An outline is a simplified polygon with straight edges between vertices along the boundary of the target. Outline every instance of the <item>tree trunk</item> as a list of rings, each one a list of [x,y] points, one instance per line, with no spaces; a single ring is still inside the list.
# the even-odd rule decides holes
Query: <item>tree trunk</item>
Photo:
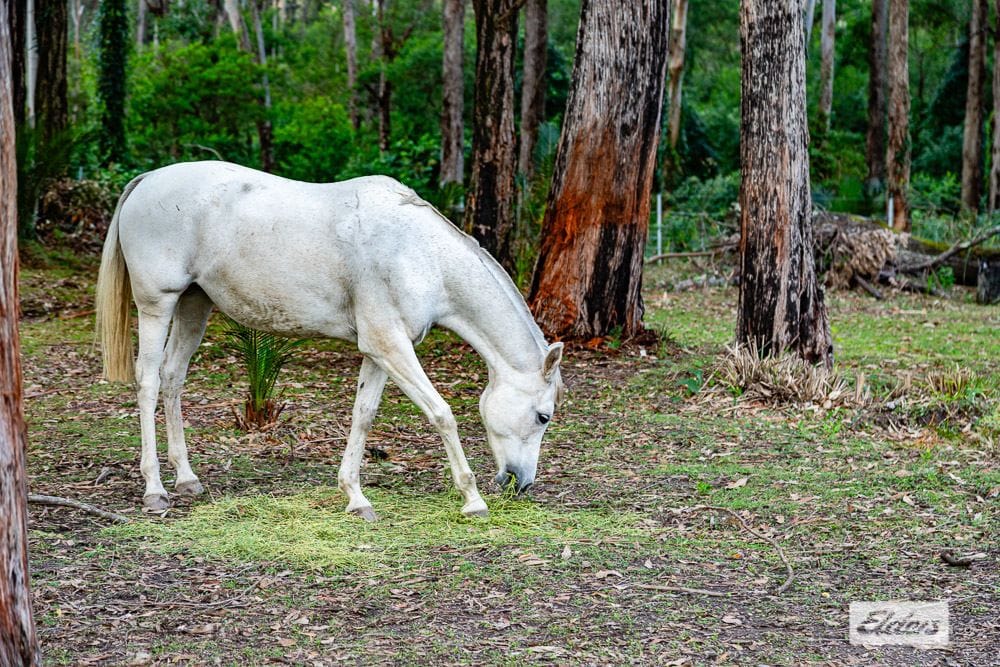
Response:
[[[643,330],[641,288],[644,245],[648,227],[668,51],[669,0],[583,0],[573,74],[564,123],[556,155],[555,172],[544,219],[540,252],[528,298],[539,325],[552,337],[586,339],[605,336],[618,329],[623,337],[632,337]]]
[[[496,258],[507,271],[513,273],[515,267],[512,248],[514,221],[513,201],[515,195],[516,139],[514,119],[514,90],[515,56],[519,0],[473,0],[477,34],[476,75],[474,104],[471,189],[468,195],[466,219],[474,237]]]
[[[805,0],[806,5],[805,8],[805,30],[806,32],[805,47],[807,51],[811,38],[811,33],[814,20],[816,0]]]
[[[35,98],[36,123],[40,130],[40,150],[47,152],[46,146],[54,140],[63,141],[63,134],[68,124],[67,79],[68,15],[66,0],[38,0],[36,15],[38,65]]]
[[[824,132],[829,131],[832,109],[834,78],[835,52],[836,4],[836,0],[823,0],[822,13],[821,55],[819,118],[819,123]]]
[[[124,119],[125,113],[126,79],[126,64],[129,36],[128,13],[124,0],[103,0],[100,9],[100,56],[98,90],[103,106],[101,116],[102,131],[100,136],[105,163],[120,162],[124,159],[127,150]]]
[[[995,0],[996,25],[994,35],[994,56],[992,92],[993,96],[993,128],[988,210],[991,214],[1000,209],[1000,0]]]
[[[673,155],[679,140],[681,125],[682,93],[682,82],[686,45],[686,31],[688,0],[674,0],[672,23],[669,48],[669,62],[668,66],[669,78],[669,146]]]
[[[348,104],[349,115],[354,129],[358,130],[360,126],[357,104],[357,43],[354,0],[343,0],[342,5],[344,38],[347,70],[347,84],[349,93]]]
[[[249,37],[240,11],[238,0],[224,0],[224,10],[231,28],[236,35],[238,43],[241,49],[248,53],[252,53]]]
[[[379,79],[376,93],[379,145],[380,152],[384,153],[388,151],[391,143],[391,101],[392,87],[387,78],[387,65],[393,56],[392,49],[393,47],[391,33],[386,23],[386,6],[389,0],[372,0],[372,6],[375,22],[372,39],[372,56],[378,62],[379,70]]]
[[[443,15],[444,41],[442,72],[443,83],[441,129],[442,143],[441,152],[440,184],[454,183],[462,184],[464,176],[464,80],[463,73],[465,0],[444,0]]]
[[[544,116],[545,92],[545,76],[548,34],[547,25],[547,0],[527,0],[525,7],[525,30],[522,81],[520,147],[518,171],[528,180],[532,177],[534,170],[533,158],[539,126]]]
[[[810,363],[832,366],[833,354],[831,333],[822,290],[816,276],[813,254],[806,104],[804,36],[801,12],[796,3],[777,3],[766,0],[743,0],[741,7],[742,94],[741,111],[741,181],[740,194],[741,240],[740,291],[736,341],[755,346],[762,356],[793,352]]]
[[[866,191],[870,196],[882,191],[886,176],[886,116],[887,112],[886,91],[888,0],[872,0],[872,23],[869,47],[868,122],[866,141],[866,159],[868,170],[866,185]]]
[[[35,95],[38,55],[36,45],[35,12],[36,0],[26,0],[25,9],[25,47],[26,51],[25,62],[25,75],[26,95],[25,99],[27,124],[31,127],[35,127]]]
[[[962,208],[967,211],[977,213],[981,195],[983,148],[982,136],[986,55],[988,8],[988,0],[972,0],[972,10],[969,29],[969,64],[963,139],[961,192]]]
[[[887,177],[887,193],[891,201],[893,215],[890,224],[898,231],[909,231],[908,190],[910,175],[910,144],[909,121],[910,104],[908,56],[908,0],[889,0],[888,47],[888,74],[889,94],[888,117],[888,139],[886,159]]]
[[[146,29],[147,7],[146,0],[138,0],[136,24],[136,48],[137,52],[141,53],[145,44],[146,36]]]
[[[259,5],[260,0],[251,0],[252,14],[257,47],[255,59],[262,68],[262,82],[263,96],[261,101],[264,111],[264,116],[257,124],[261,155],[262,170],[266,172],[272,172],[275,166],[272,125],[270,117],[272,104],[271,92],[267,70],[267,58],[260,14],[261,9]]]
[[[0,665],[39,665],[40,657],[32,612],[29,582],[26,506],[27,489],[24,465],[26,434],[22,403],[22,377],[20,363],[18,329],[18,284],[16,162],[14,117],[12,104],[13,92],[12,55],[8,0],[0,0],[0,59]]]
[[[27,5],[26,0],[7,0],[6,8],[10,39],[11,67],[11,95],[13,110],[14,128],[20,128],[25,121],[26,106],[25,67],[25,25]]]

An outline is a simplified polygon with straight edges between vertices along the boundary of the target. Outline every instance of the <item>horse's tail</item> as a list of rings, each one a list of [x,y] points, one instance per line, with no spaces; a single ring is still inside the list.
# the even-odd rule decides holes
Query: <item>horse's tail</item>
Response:
[[[131,181],[125,188],[113,215],[103,249],[100,269],[96,289],[96,333],[100,343],[103,363],[103,377],[109,381],[118,382],[134,381],[134,358],[130,323],[132,295],[130,278],[119,241],[119,221],[121,209],[124,202],[141,180],[140,176]]]

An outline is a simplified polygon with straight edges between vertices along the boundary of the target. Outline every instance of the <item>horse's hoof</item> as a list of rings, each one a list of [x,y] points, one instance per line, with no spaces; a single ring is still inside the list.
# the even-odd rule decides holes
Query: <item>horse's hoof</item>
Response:
[[[202,494],[204,491],[204,487],[198,479],[194,479],[184,482],[182,482],[176,485],[175,489],[178,494],[188,496],[196,496]]]
[[[484,501],[480,499],[476,502],[470,503],[463,507],[462,512],[466,517],[470,517],[489,518],[489,511]]]
[[[167,510],[170,506],[169,497],[165,494],[160,494],[153,493],[144,496],[143,501],[144,510],[150,512],[162,512]]]
[[[371,506],[365,506],[349,510],[349,512],[358,516],[368,522],[375,522],[378,517]]]

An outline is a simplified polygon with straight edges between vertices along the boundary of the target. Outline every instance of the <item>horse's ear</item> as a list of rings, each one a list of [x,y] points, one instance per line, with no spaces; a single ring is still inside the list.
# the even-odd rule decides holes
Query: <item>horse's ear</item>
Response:
[[[543,375],[547,382],[551,379],[556,369],[558,368],[562,358],[563,346],[563,342],[555,342],[549,348],[543,366]]]

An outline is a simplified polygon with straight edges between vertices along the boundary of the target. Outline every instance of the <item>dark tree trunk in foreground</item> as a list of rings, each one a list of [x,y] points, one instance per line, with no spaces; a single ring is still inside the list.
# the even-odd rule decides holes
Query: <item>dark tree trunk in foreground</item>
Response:
[[[989,187],[988,210],[991,214],[1000,209],[1000,119],[1000,78],[1000,0],[995,0],[996,21],[994,35],[994,56],[992,93],[993,97],[993,126],[991,164]]]
[[[102,103],[101,116],[101,146],[104,156],[105,162],[122,162],[127,150],[125,128],[126,64],[129,35],[128,17],[125,0],[102,0],[100,8],[100,23],[99,27],[100,51],[98,90]]]
[[[509,273],[514,271],[513,242],[516,153],[516,138],[514,120],[514,89],[515,55],[519,0],[474,0],[477,43],[471,186],[467,202],[466,225],[480,244],[494,256]]]
[[[32,613],[27,550],[25,457],[26,433],[22,407],[22,380],[19,353],[18,327],[16,166],[12,99],[11,42],[8,21],[0,21],[0,665],[38,665],[40,660]],[[0,0],[0,16],[9,17],[7,0]]]
[[[539,325],[552,337],[585,339],[606,336],[618,327],[625,338],[641,332],[643,308],[640,292],[644,249],[650,212],[650,197],[655,167],[667,57],[669,0],[585,0],[582,6],[573,76],[542,232],[541,249],[528,298]]]
[[[868,120],[866,143],[866,160],[868,168],[866,191],[870,195],[880,192],[884,186],[886,175],[886,115],[887,111],[886,96],[888,0],[872,0],[872,23],[869,47]]]
[[[35,95],[36,126],[40,129],[42,143],[39,149],[43,150],[50,141],[66,139],[62,135],[68,124],[67,79],[68,17],[66,0],[36,0],[36,33],[38,57],[38,65]]]
[[[682,103],[682,79],[683,75],[686,44],[686,32],[688,0],[674,0],[671,33],[670,37],[668,70],[669,74],[669,129],[668,134],[671,153],[675,152],[680,135]]]
[[[819,124],[823,131],[829,131],[832,112],[834,77],[835,55],[836,5],[836,0],[823,0],[821,27],[821,57],[819,115]]]
[[[520,147],[518,171],[524,175],[526,179],[530,179],[534,171],[533,157],[539,128],[544,115],[545,93],[545,74],[547,55],[547,0],[527,0],[525,7],[525,30],[522,81]]]
[[[988,12],[988,0],[972,0],[972,10],[969,29],[969,67],[963,138],[961,194],[962,208],[973,213],[978,211],[982,188],[983,143],[982,138],[986,52]]]
[[[464,82],[463,73],[465,0],[444,0],[443,13],[444,41],[442,69],[442,101],[441,134],[442,138],[441,155],[440,182],[442,186],[448,183],[462,184],[464,177]]]
[[[827,312],[814,267],[808,151],[803,17],[797,3],[779,3],[766,0],[743,0],[741,8],[742,95],[741,107],[741,258],[737,342],[754,345],[763,356],[791,352],[811,363],[833,365],[832,342]]]
[[[910,142],[909,123],[910,100],[908,66],[908,0],[889,0],[889,28],[888,63],[889,100],[888,111],[888,139],[886,160],[887,176],[887,195],[892,199],[893,215],[890,223],[896,231],[910,231],[910,223],[907,197],[910,175]]]

